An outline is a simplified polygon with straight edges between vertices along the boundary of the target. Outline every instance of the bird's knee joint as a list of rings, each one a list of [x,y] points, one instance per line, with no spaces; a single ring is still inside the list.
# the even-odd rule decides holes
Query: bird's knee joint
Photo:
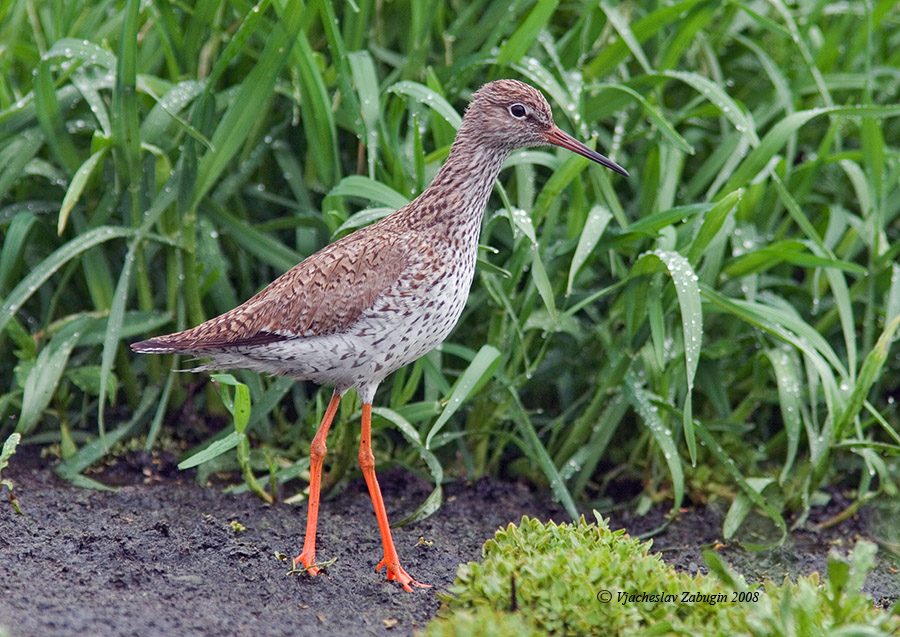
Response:
[[[365,452],[360,450],[359,456],[359,460],[361,468],[366,469],[374,469],[375,463],[374,455],[371,451]]]
[[[313,441],[310,448],[310,455],[312,460],[321,461],[325,457],[327,449],[325,444],[317,441]]]

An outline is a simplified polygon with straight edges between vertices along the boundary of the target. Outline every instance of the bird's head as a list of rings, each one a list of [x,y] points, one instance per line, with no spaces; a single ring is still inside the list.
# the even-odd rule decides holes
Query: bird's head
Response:
[[[628,172],[614,162],[580,142],[560,129],[554,122],[550,106],[540,91],[520,81],[507,79],[487,83],[476,91],[466,111],[460,131],[474,135],[493,145],[510,151],[515,149],[546,145],[557,145],[588,158],[627,177]]]

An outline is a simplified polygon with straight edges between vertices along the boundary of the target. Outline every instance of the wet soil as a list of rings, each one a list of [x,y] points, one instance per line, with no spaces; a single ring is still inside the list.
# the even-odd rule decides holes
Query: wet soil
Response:
[[[393,531],[403,566],[416,578],[433,586],[408,593],[373,571],[383,552],[365,482],[354,481],[335,498],[323,501],[318,526],[318,557],[337,561],[318,577],[289,574],[289,558],[299,552],[305,527],[306,506],[266,505],[252,495],[230,495],[194,484],[192,473],[176,471],[174,459],[135,453],[124,457],[111,472],[92,477],[121,487],[115,492],[77,489],[55,477],[51,462],[40,458],[35,449],[21,446],[2,476],[13,479],[24,515],[14,514],[4,492],[0,494],[0,635],[20,636],[115,635],[284,635],[379,634],[410,635],[425,626],[441,605],[434,593],[449,588],[459,564],[480,558],[481,546],[499,528],[526,515],[566,522],[567,515],[547,498],[521,485],[484,480],[446,484],[443,507],[431,518]],[[823,572],[829,548],[849,550],[858,538],[870,536],[869,520],[862,514],[824,532],[796,532],[786,547],[752,554],[735,545],[717,546],[724,558],[751,581],[766,577],[780,581],[786,573]],[[723,515],[713,507],[689,508],[653,542],[666,561],[686,571],[704,570],[701,550],[718,544]],[[429,493],[432,485],[404,471],[390,470],[378,474],[390,519],[399,519],[415,509]],[[867,582],[867,592],[884,606],[897,601],[900,584],[892,563],[885,558]],[[643,518],[624,513],[614,514],[610,525],[637,534],[658,527],[667,512],[662,506]]]

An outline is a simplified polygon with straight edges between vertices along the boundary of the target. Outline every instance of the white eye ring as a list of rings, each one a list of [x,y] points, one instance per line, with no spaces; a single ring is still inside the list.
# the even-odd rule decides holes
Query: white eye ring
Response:
[[[510,105],[508,109],[510,114],[517,119],[525,118],[528,112],[527,109],[523,104],[519,103],[515,103]]]

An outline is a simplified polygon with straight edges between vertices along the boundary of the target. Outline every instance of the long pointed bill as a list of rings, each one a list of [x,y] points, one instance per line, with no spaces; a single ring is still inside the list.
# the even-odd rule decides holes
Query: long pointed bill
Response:
[[[623,168],[611,160],[599,153],[589,148],[584,144],[563,131],[554,125],[550,130],[544,133],[545,140],[549,143],[569,150],[585,157],[626,177],[629,176],[628,172]]]

